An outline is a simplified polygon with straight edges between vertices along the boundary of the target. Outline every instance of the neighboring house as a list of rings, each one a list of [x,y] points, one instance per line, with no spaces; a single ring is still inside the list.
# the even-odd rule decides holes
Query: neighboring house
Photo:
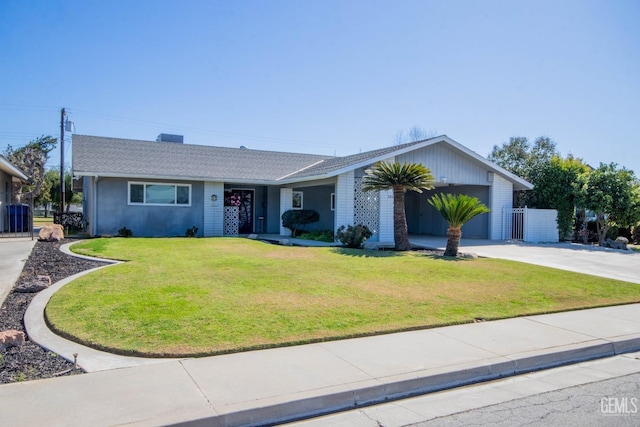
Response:
[[[29,181],[29,178],[19,169],[0,154],[0,234],[9,230],[9,206],[12,201],[12,191],[13,183],[25,183]]]
[[[500,240],[504,235],[505,209],[512,208],[512,190],[531,190],[532,185],[446,136],[379,149],[344,157],[266,151],[77,135],[73,135],[73,171],[75,179],[81,179],[84,201],[83,210],[90,235],[116,235],[122,226],[132,230],[134,236],[183,236],[187,228],[198,227],[200,236],[216,236],[257,233],[288,235],[289,231],[281,226],[281,215],[288,209],[313,209],[319,213],[320,221],[309,228],[335,230],[342,225],[365,224],[375,233],[371,240],[382,242],[393,242],[393,199],[391,191],[366,193],[361,191],[362,180],[366,170],[378,161],[391,161],[421,163],[431,170],[436,181],[434,190],[421,193],[407,192],[406,208],[409,233],[442,236],[446,235],[447,224],[426,199],[436,192],[463,193],[477,197],[492,210],[489,214],[476,217],[464,226],[464,236]]]

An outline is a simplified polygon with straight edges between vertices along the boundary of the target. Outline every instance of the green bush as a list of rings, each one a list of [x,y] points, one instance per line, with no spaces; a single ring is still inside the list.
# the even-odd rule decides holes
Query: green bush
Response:
[[[353,226],[349,225],[348,227],[342,226],[339,227],[336,234],[337,239],[344,245],[350,248],[361,248],[365,241],[373,235],[369,228],[361,224]]]
[[[640,244],[640,224],[634,226],[632,232],[632,239],[629,239],[635,244]]]
[[[314,230],[302,233],[297,238],[308,240],[320,241],[325,242],[334,242],[334,233],[330,230]]]
[[[308,224],[320,221],[318,211],[306,209],[301,209],[299,210],[288,210],[284,212],[281,218],[282,220],[282,226],[291,230],[293,237],[297,237],[304,229],[304,227]]]
[[[133,234],[131,230],[125,227],[122,227],[122,228],[118,230],[118,236],[121,237],[132,237]]]

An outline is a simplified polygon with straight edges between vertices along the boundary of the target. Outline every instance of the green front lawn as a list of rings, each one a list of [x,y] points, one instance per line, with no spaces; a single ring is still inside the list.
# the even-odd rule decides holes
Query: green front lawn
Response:
[[[113,238],[89,240],[73,246],[74,252],[129,261],[93,273],[76,280],[55,294],[46,309],[47,320],[55,330],[77,341],[127,354],[152,355],[203,355],[451,324],[483,319],[493,319],[613,304],[640,302],[640,285],[497,259],[453,260],[418,252],[380,252],[332,248],[308,248],[280,246],[238,238],[172,239]]]

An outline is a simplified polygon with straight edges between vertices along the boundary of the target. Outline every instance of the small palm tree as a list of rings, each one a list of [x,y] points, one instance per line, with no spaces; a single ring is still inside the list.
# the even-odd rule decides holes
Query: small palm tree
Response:
[[[394,242],[396,250],[409,250],[411,247],[409,242],[405,210],[405,191],[410,190],[420,193],[424,190],[433,188],[434,177],[429,169],[420,164],[413,163],[385,162],[379,162],[371,170],[367,170],[363,182],[363,191],[376,191],[392,189],[394,197]]]
[[[447,244],[444,256],[456,256],[458,251],[462,233],[461,229],[464,224],[479,214],[487,213],[491,210],[474,197],[466,195],[436,194],[427,201],[438,210],[445,220],[449,223],[449,227],[447,231]]]

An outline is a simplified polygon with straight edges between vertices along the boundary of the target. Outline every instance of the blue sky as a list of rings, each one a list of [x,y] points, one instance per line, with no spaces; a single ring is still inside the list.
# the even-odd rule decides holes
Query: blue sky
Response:
[[[446,135],[484,156],[513,136],[548,136],[555,140],[562,155],[570,153],[597,167],[599,162],[615,162],[640,174],[640,3],[636,0],[596,1],[408,1],[310,0],[166,1],[6,0],[0,2],[0,147],[19,146],[44,133],[59,137],[59,109],[65,106],[79,134],[153,140],[160,132],[184,134],[186,143],[314,153],[346,155],[394,144],[397,132],[418,126],[427,131]],[[57,152],[49,164],[60,164]]]

